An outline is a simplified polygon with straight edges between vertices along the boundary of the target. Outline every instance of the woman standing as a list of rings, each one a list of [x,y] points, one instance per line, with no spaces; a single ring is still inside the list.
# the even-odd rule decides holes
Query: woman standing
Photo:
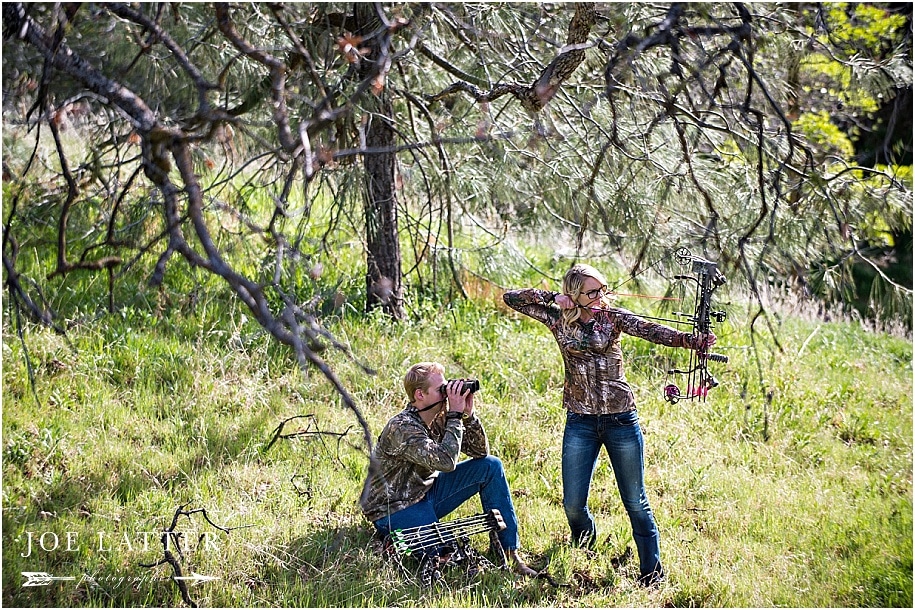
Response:
[[[611,307],[606,278],[590,265],[576,264],[564,276],[562,294],[533,288],[505,292],[503,299],[508,306],[547,325],[557,341],[564,363],[565,374],[563,404],[567,412],[562,449],[563,505],[571,530],[573,544],[593,546],[597,535],[594,519],[586,504],[601,445],[607,450],[623,504],[630,519],[640,562],[640,583],[648,587],[665,579],[660,557],[658,530],[647,498],[644,482],[644,446],[633,393],[624,375],[620,337],[622,332],[662,345],[692,349],[709,348],[715,341],[715,335],[697,336],[646,320],[626,310]]]

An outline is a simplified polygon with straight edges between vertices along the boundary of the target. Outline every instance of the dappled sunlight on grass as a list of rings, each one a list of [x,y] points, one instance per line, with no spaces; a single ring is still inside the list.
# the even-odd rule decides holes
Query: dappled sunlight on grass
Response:
[[[600,458],[590,501],[598,521],[599,543],[595,552],[569,548],[558,462],[563,426],[561,361],[548,333],[486,304],[464,303],[432,320],[394,324],[382,319],[345,316],[329,321],[330,331],[352,348],[355,359],[335,350],[324,355],[356,399],[374,433],[405,404],[401,374],[416,359],[440,360],[451,375],[478,377],[483,385],[476,406],[487,428],[493,452],[505,461],[521,523],[522,547],[536,566],[546,566],[562,588],[497,572],[438,591],[419,591],[372,550],[371,533],[357,506],[367,462],[361,431],[323,376],[299,373],[292,361],[252,327],[238,326],[218,341],[186,341],[170,336],[169,325],[140,330],[129,317],[109,319],[103,332],[88,325],[71,333],[74,351],[52,335],[36,331],[29,338],[41,408],[33,400],[18,341],[4,338],[4,581],[20,582],[19,571],[95,570],[102,575],[149,573],[167,577],[167,565],[150,572],[138,567],[162,555],[157,543],[114,546],[104,553],[89,547],[67,557],[53,551],[17,559],[25,531],[73,532],[87,540],[104,530],[116,540],[167,527],[177,507],[205,508],[216,524],[235,529],[222,533],[197,518],[181,522],[186,532],[217,535],[219,552],[203,547],[185,555],[185,570],[221,575],[222,587],[203,583],[193,590],[197,601],[211,605],[526,606],[759,606],[906,605],[911,599],[912,464],[911,343],[884,335],[879,337],[847,323],[786,322],[783,358],[772,363],[761,386],[748,351],[736,351],[719,373],[723,384],[703,403],[666,404],[660,394],[656,367],[639,365],[644,346],[628,339],[623,347],[637,356],[628,376],[636,391],[646,444],[646,482],[660,529],[668,583],[650,592],[635,586],[637,562],[614,563],[633,543],[606,456]],[[106,593],[82,588],[33,591],[5,587],[5,603],[55,605],[181,603],[169,582],[157,581]],[[303,433],[268,444],[280,421],[297,416],[286,431]],[[739,331],[732,330],[731,345],[743,344]],[[358,362],[370,362],[375,375],[366,374]]]

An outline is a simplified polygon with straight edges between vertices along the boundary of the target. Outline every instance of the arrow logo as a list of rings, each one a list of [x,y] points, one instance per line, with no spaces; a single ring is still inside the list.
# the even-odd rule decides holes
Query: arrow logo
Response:
[[[193,571],[191,576],[177,576],[172,578],[177,581],[190,581],[192,586],[204,582],[219,580],[221,577],[201,575]]]
[[[54,576],[46,572],[21,572],[22,576],[26,578],[26,582],[21,586],[28,587],[47,586],[56,581],[72,581],[76,580],[76,577]]]

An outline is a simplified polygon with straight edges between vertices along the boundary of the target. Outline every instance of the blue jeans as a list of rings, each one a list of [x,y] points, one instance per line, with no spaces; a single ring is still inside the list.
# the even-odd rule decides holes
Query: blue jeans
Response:
[[[663,573],[660,560],[659,535],[646,494],[644,482],[644,444],[637,413],[634,409],[626,413],[603,415],[584,415],[568,412],[563,440],[562,456],[563,505],[571,530],[573,543],[593,545],[596,539],[597,531],[593,517],[587,505],[589,491],[601,446],[606,447],[623,504],[629,516],[639,557],[641,576]]]
[[[459,462],[452,472],[440,472],[427,494],[417,503],[373,522],[382,537],[393,530],[411,528],[433,523],[448,515],[473,496],[479,494],[484,511],[499,509],[507,528],[497,533],[504,550],[517,549],[519,545],[518,524],[502,462],[499,458],[490,455],[482,458],[470,459]]]

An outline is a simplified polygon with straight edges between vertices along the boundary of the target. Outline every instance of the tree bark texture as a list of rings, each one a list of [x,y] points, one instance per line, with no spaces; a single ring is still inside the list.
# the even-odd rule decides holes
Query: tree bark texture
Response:
[[[395,159],[395,136],[393,126],[393,107],[384,80],[388,58],[390,35],[377,16],[375,4],[355,3],[356,22],[359,26],[358,33],[367,38],[365,45],[370,50],[360,64],[359,75],[361,79],[375,79],[372,92],[366,95],[365,146],[367,151],[364,157],[365,181],[364,207],[367,255],[366,288],[366,312],[380,307],[395,319],[404,319],[401,255],[398,234],[397,202],[394,183]]]

